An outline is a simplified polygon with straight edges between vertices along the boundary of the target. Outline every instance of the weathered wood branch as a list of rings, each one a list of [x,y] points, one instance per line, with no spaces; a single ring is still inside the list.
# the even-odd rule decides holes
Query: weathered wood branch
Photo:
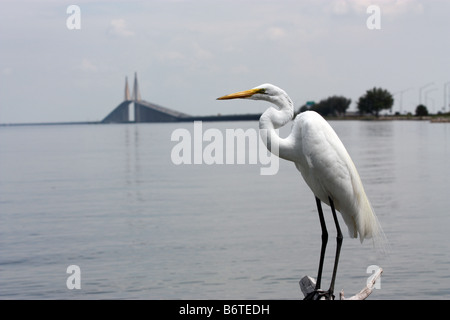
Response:
[[[344,298],[344,290],[341,290],[339,295],[341,300],[364,300],[371,294],[378,279],[380,278],[383,271],[380,267],[376,272],[371,275],[367,280],[367,284],[360,292],[349,298]],[[314,292],[315,288],[316,280],[308,276],[304,276],[299,282],[301,290],[305,297],[310,293]]]
[[[343,300],[365,300],[372,292],[374,288],[376,281],[380,278],[383,271],[383,270],[384,269],[380,268],[367,280],[367,284],[365,288],[363,288],[360,292],[349,298],[345,298],[344,295],[344,290],[341,290],[340,295],[340,299]]]

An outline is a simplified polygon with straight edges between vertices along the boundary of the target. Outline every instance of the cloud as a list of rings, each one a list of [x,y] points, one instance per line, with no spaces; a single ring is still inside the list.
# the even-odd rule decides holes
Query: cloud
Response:
[[[192,46],[193,46],[193,52],[196,59],[205,60],[207,60],[213,58],[213,54],[209,51],[200,46],[196,41]]]
[[[180,42],[176,45],[172,45],[169,49],[160,49],[157,55],[160,61],[172,66],[176,65],[179,66],[183,66],[187,68],[192,67],[197,67],[200,65],[206,65],[205,61],[211,60],[215,57],[210,51],[204,48],[198,43],[198,42],[194,41],[191,43]]]
[[[371,5],[375,5],[379,6],[383,15],[385,14],[389,16],[397,16],[407,14],[421,14],[424,10],[423,5],[420,1],[416,0],[337,0],[329,3],[329,8],[332,14],[336,15],[359,14],[365,14],[367,9]]]
[[[241,65],[236,65],[231,67],[231,73],[237,75],[241,75],[248,74],[250,71],[249,67],[243,64],[239,64]]]
[[[6,76],[8,76],[12,74],[13,73],[13,69],[10,67],[6,67],[2,70],[2,74]]]
[[[129,37],[134,36],[134,32],[129,30],[126,25],[126,21],[125,20],[121,18],[122,19],[115,19],[111,20],[110,24],[109,33],[110,34],[114,36],[121,37]]]
[[[169,63],[177,63],[182,62],[186,60],[186,57],[181,52],[174,50],[163,50],[159,52],[158,57],[161,61]]]
[[[331,6],[331,12],[337,15],[344,15],[348,13],[350,9],[350,7],[348,1],[344,0],[336,0],[338,1],[334,1],[330,4]]]
[[[285,37],[286,35],[286,33],[284,29],[279,27],[270,27],[267,32],[267,35],[270,40],[278,40]]]
[[[84,58],[81,63],[79,67],[79,69],[85,72],[97,72],[98,68],[98,67],[91,62],[91,61],[86,58]]]

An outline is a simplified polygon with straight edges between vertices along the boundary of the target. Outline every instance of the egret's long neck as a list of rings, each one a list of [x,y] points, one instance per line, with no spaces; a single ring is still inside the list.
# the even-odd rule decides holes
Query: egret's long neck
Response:
[[[289,140],[280,138],[276,129],[282,127],[293,119],[294,110],[292,100],[286,95],[276,99],[270,100],[270,101],[278,106],[278,109],[272,107],[265,111],[260,118],[259,125],[260,131],[260,135],[262,139],[269,151],[282,158],[287,160],[291,160],[290,153],[291,150]]]

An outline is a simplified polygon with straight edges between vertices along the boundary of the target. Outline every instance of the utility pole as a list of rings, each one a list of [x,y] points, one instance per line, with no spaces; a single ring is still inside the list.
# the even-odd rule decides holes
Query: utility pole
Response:
[[[399,94],[400,94],[399,104],[400,109],[399,113],[402,114],[403,94],[403,93],[408,91],[412,89],[413,88],[409,88],[402,90],[395,93],[394,94],[394,95]]]
[[[431,88],[425,92],[425,105],[429,104],[428,103],[428,93],[433,92],[431,91],[435,91],[438,89],[435,87],[433,88]],[[434,111],[434,100],[432,100],[433,102],[433,113]]]
[[[447,88],[450,88],[450,81],[444,84],[444,110],[442,111],[446,112],[447,111],[447,107],[450,107],[450,106],[449,99],[448,101],[450,95],[450,91],[448,92],[447,93]]]
[[[430,85],[434,85],[434,82],[431,82],[427,84],[421,87],[420,86],[419,93],[419,104],[422,104],[422,90],[430,86]]]

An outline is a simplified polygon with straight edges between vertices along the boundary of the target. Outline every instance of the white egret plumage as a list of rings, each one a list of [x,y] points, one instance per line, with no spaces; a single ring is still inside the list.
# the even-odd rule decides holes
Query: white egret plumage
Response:
[[[270,102],[276,106],[268,108],[259,119],[260,134],[268,149],[282,158],[294,162],[296,167],[315,196],[322,232],[322,242],[318,273],[315,292],[305,298],[317,299],[322,297],[329,298],[333,297],[334,286],[343,237],[336,214],[336,210],[340,212],[347,227],[351,238],[359,237],[361,242],[365,239],[374,237],[381,233],[381,228],[371,206],[356,168],[345,147],[335,132],[326,120],[316,112],[312,111],[302,112],[294,118],[294,110],[293,103],[285,91],[271,84],[264,84],[249,90],[242,91],[220,97],[218,100],[223,100],[240,98],[244,99],[263,100]],[[335,261],[329,291],[319,291],[321,283],[322,271],[328,235],[325,223],[321,202],[330,206],[337,231],[337,243]],[[294,120],[291,133],[285,138],[281,138],[275,131],[292,120]]]

